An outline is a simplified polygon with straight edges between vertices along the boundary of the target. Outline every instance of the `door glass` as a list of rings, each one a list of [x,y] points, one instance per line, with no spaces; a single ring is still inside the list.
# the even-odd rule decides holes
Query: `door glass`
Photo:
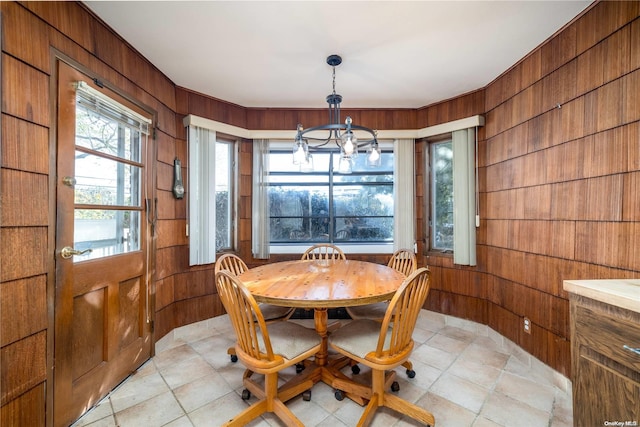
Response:
[[[141,220],[142,205],[141,186],[142,165],[140,161],[143,138],[147,136],[136,128],[127,125],[125,120],[116,120],[97,111],[93,111],[78,103],[76,109],[75,199],[74,222],[74,249],[81,251],[91,249],[86,254],[73,256],[74,262],[114,255],[140,250]]]

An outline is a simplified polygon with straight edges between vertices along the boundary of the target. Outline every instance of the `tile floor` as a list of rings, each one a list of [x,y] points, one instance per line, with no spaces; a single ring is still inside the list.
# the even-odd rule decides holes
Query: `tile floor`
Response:
[[[400,366],[397,377],[400,384],[400,396],[430,410],[434,414],[437,427],[494,427],[498,426],[555,427],[572,427],[571,385],[568,380],[486,326],[423,310],[414,333],[416,346],[411,357],[417,376],[409,380]],[[79,420],[73,426],[117,427],[214,427],[241,411],[248,403],[241,399],[243,366],[239,363],[231,363],[225,351],[233,342],[233,332],[225,315],[174,330],[156,344],[156,355]],[[300,396],[286,403],[307,427],[332,427],[355,426],[364,408],[347,399],[336,401],[331,387],[319,382],[313,389],[311,401],[304,401]],[[375,427],[421,425],[390,410],[381,409],[371,424]],[[278,419],[269,414],[250,422],[251,427],[282,426]],[[358,377],[367,380],[368,372],[363,366]],[[312,328],[312,320],[299,320],[305,323]],[[296,375],[293,367],[285,375]],[[344,370],[350,376],[349,367]]]

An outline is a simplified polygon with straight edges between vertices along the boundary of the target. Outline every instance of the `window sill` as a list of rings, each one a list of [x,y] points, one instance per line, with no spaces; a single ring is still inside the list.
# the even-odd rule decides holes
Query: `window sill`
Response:
[[[393,254],[393,243],[363,244],[335,243],[335,245],[342,249],[345,254]],[[309,243],[297,244],[286,244],[270,245],[270,253],[275,254],[302,254],[307,249],[315,243],[307,242]]]

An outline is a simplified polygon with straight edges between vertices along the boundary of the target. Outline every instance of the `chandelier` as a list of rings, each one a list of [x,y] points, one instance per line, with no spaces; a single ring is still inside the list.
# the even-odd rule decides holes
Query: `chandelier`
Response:
[[[329,123],[305,129],[298,123],[293,149],[293,163],[300,166],[300,170],[308,172],[313,171],[313,163],[312,152],[324,149],[334,149],[334,145],[340,149],[340,153],[338,169],[339,173],[351,173],[353,164],[359,150],[366,150],[367,154],[366,162],[368,166],[377,167],[381,165],[381,152],[378,144],[376,131],[363,126],[353,124],[351,117],[346,117],[345,122],[341,124],[340,111],[340,105],[343,97],[335,92],[335,67],[341,64],[342,58],[336,54],[328,56],[326,62],[332,67],[333,81],[333,92],[325,98],[329,106]],[[358,138],[354,132],[357,130],[366,135],[366,139]],[[318,135],[324,133],[323,137]]]

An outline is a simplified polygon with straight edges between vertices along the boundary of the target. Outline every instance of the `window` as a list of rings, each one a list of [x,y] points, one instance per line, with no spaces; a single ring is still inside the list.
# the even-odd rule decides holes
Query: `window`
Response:
[[[432,249],[446,251],[453,251],[453,159],[452,140],[430,143],[431,175],[431,240],[430,245]]]
[[[430,172],[429,195],[430,211],[429,226],[430,234],[429,245],[431,250],[446,251],[453,252],[453,263],[461,265],[476,265],[476,229],[479,225],[479,218],[477,198],[477,173],[475,148],[476,142],[476,131],[473,127],[453,131],[445,137],[429,143],[428,158],[428,164]]]
[[[189,179],[187,183],[188,209],[189,261],[191,266],[214,263],[216,252],[226,249],[232,249],[234,244],[235,222],[235,164],[236,142],[222,137],[215,132],[205,128],[189,125],[188,132],[189,164]]]
[[[73,257],[75,262],[136,251],[141,249],[142,180],[144,167],[142,156],[147,137],[150,120],[141,116],[82,82],[78,82],[76,95],[75,170],[74,249],[89,250],[86,255]]]
[[[235,190],[234,192],[234,157],[235,142],[218,139],[216,141],[215,171],[216,217],[216,251],[228,250],[233,248],[233,236],[235,227],[233,226],[234,210],[233,212]]]
[[[300,172],[299,166],[293,165],[289,146],[285,149],[272,148],[269,155],[269,185],[268,189],[270,232],[269,240],[272,245],[303,243],[307,245],[319,242],[362,244],[391,244],[394,239],[394,155],[391,148],[383,149],[381,167],[367,168],[365,156],[356,157],[351,174],[343,174],[338,171],[339,153],[313,152],[314,172]]]

